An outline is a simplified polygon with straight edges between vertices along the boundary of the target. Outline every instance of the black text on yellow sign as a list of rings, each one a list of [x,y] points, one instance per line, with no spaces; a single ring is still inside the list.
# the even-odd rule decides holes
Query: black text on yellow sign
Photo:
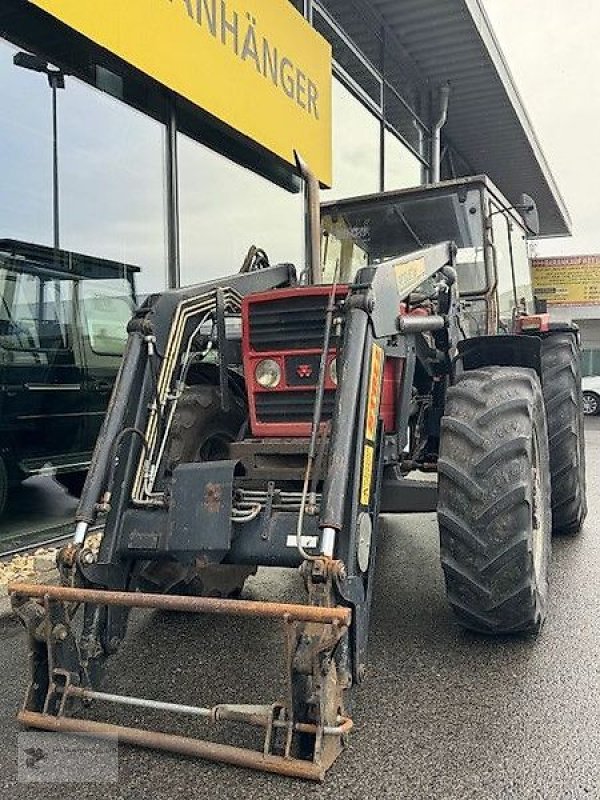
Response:
[[[380,346],[374,343],[371,350],[371,360],[365,421],[365,440],[362,463],[362,474],[360,494],[360,504],[367,507],[370,502],[373,478],[375,445],[379,415],[384,362],[384,349]]]
[[[28,0],[31,4],[39,7],[65,24],[232,128],[291,164],[295,164],[294,150],[298,150],[323,184],[331,185],[332,166],[331,119],[332,63],[330,44],[316,32],[288,0]]]

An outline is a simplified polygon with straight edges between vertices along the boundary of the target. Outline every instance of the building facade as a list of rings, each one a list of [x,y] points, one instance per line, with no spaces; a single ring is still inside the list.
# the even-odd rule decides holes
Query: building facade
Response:
[[[293,175],[277,176],[265,157],[238,141],[235,147],[222,144],[229,135],[195,110],[187,99],[141,74],[118,56],[66,26],[47,10],[56,2],[5,0],[0,11],[0,92],[4,109],[0,140],[0,237],[51,246],[56,235],[61,248],[139,266],[138,289],[141,295],[237,271],[250,245],[264,247],[272,261],[304,262],[303,207],[300,182]],[[436,130],[441,129],[441,177],[453,177],[485,171],[513,203],[524,189],[537,198],[545,234],[559,234],[568,230],[568,216],[481,6],[472,0],[440,2],[407,0],[295,0],[291,4],[331,46],[333,58],[332,114],[333,174],[331,187],[323,192],[324,199],[419,185],[431,179]],[[53,92],[46,75],[19,63],[20,53],[35,54],[65,77]],[[440,86],[450,80],[450,103],[446,119],[440,106]],[[192,0],[166,0],[179,15],[192,14]],[[248,19],[264,10],[266,0],[250,0]],[[58,220],[53,202],[54,170],[58,179]],[[56,132],[52,123],[52,95],[56,95]],[[211,7],[203,0],[196,9]]]

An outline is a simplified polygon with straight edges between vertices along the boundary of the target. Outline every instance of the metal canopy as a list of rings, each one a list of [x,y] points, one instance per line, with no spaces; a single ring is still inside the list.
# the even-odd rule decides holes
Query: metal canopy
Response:
[[[371,0],[370,7],[376,11],[413,59],[432,88],[446,81],[450,81],[452,90],[447,125],[442,133],[471,166],[473,172],[488,174],[510,201],[517,203],[524,190],[535,198],[540,212],[541,236],[564,235],[571,232],[571,223],[567,209],[542,150],[492,28],[480,0]]]

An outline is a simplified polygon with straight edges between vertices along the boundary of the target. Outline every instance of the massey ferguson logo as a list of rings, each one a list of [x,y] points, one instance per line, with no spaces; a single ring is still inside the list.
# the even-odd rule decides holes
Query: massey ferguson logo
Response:
[[[300,379],[306,379],[310,378],[313,374],[313,369],[310,365],[306,364],[300,364],[296,369],[296,373]]]

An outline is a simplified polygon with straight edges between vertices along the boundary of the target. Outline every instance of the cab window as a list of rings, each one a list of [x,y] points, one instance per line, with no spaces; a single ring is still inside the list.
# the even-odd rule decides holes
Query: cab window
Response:
[[[511,220],[510,227],[510,232],[513,263],[513,270],[517,303],[527,311],[531,313],[534,310],[533,305],[534,300],[533,295],[530,261],[529,259],[526,234],[523,229],[515,222]]]
[[[512,322],[513,310],[515,306],[515,299],[511,255],[511,246],[508,221],[503,211],[490,202],[493,241],[494,247],[494,259],[497,282],[497,291],[500,323],[502,328],[510,330]]]

